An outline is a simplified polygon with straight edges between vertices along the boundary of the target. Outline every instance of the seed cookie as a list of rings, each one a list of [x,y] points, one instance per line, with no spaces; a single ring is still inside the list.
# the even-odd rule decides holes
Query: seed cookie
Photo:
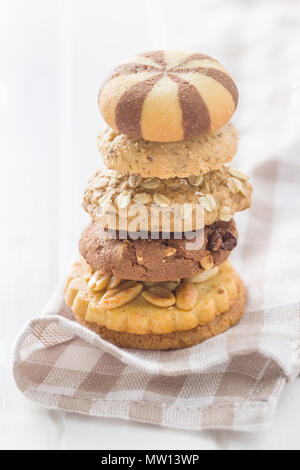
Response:
[[[233,325],[242,315],[244,308],[246,297],[245,289],[241,280],[228,260],[210,274],[210,278],[196,278],[180,280],[175,283],[151,284],[128,281],[120,282],[113,278],[108,279],[102,275],[92,271],[91,267],[81,258],[73,267],[65,288],[65,296],[66,302],[71,308],[78,321],[90,327],[111,341],[123,346],[150,349],[167,349],[194,344],[222,331]],[[169,341],[161,342],[161,335],[169,335],[173,333],[178,333],[169,337]],[[131,333],[142,337],[131,337]],[[130,335],[118,335],[122,332]]]
[[[141,139],[158,142],[171,142],[194,138],[222,128],[231,118],[236,108],[238,101],[238,90],[233,80],[223,66],[215,59],[204,54],[179,51],[153,51],[140,54],[132,59],[116,67],[102,86],[99,95],[99,108],[106,123],[117,132],[127,135],[134,139]]]
[[[156,282],[188,277],[196,273],[209,270],[223,263],[228,257],[237,244],[238,236],[234,219],[229,222],[218,222],[205,228],[197,237],[191,240],[186,238],[175,239],[173,233],[170,239],[134,239],[120,239],[120,234],[113,238],[110,233],[102,228],[100,224],[93,222],[86,228],[81,237],[79,244],[79,248],[82,255],[94,270],[99,270],[107,274],[112,274],[115,278],[131,280]]]
[[[251,203],[252,187],[247,176],[237,170],[224,166],[219,170],[210,172],[203,175],[193,176],[186,178],[174,178],[168,179],[148,178],[144,179],[135,175],[123,175],[113,170],[101,169],[89,180],[88,186],[84,193],[83,206],[93,219],[97,221],[105,228],[134,232],[142,230],[181,232],[184,223],[189,230],[199,229],[206,225],[210,225],[217,221],[230,221],[236,212],[249,208]],[[199,207],[202,212],[202,220],[199,219]],[[166,220],[170,225],[166,230]]]
[[[202,135],[196,138],[183,141],[175,142],[162,143],[131,139],[124,134],[118,134],[113,130],[108,128],[100,133],[97,140],[99,149],[102,155],[104,163],[108,168],[126,174],[135,174],[144,178],[153,177],[164,179],[177,177],[184,178],[213,170],[219,169],[223,164],[231,162],[237,151],[238,139],[238,134],[233,124],[228,123],[220,130],[210,134]]]

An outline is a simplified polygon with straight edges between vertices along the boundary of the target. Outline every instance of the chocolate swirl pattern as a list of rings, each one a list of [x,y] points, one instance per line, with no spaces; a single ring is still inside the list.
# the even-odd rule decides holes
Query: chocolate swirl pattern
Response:
[[[151,141],[164,142],[178,141],[191,138],[220,129],[229,121],[235,110],[238,102],[238,90],[230,75],[218,61],[206,55],[198,53],[191,54],[178,51],[153,51],[136,56],[133,60],[122,64],[115,69],[103,85],[99,93],[99,107],[104,119],[108,125],[116,131],[135,139],[143,139]]]

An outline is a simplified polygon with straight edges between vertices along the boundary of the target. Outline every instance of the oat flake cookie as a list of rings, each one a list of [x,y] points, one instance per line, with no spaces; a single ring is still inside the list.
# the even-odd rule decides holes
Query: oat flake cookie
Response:
[[[196,209],[199,205],[203,210],[203,226],[212,224],[217,221],[230,221],[236,212],[246,210],[251,204],[252,187],[247,176],[237,170],[224,166],[220,170],[208,172],[204,175],[192,176],[188,178],[176,178],[168,179],[148,178],[144,179],[135,175],[127,176],[112,170],[101,169],[90,179],[83,198],[83,206],[90,216],[104,227],[118,230],[124,228],[123,222],[130,228],[137,219],[137,206],[141,206],[146,218],[141,220],[139,230],[147,230],[153,226],[155,231],[162,230],[162,219],[157,224],[151,220],[151,205],[155,204],[160,211],[170,220],[170,232],[176,232],[176,220],[182,223],[191,221],[191,230],[200,229],[196,220]],[[174,212],[174,208],[180,208],[180,211]],[[122,213],[122,218],[118,217]]]

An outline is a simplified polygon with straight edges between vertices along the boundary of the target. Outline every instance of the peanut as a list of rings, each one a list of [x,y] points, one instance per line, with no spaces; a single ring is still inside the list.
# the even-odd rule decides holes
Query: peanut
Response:
[[[200,260],[200,263],[203,269],[207,271],[207,270],[211,270],[214,266],[214,264],[213,257],[210,255],[208,255],[204,257]]]
[[[175,304],[176,300],[174,294],[168,289],[164,287],[160,286],[154,286],[149,288],[149,290],[143,291],[142,294],[145,300],[154,305],[160,307],[169,307]]]
[[[199,273],[197,273],[186,279],[190,282],[193,283],[202,283],[209,280],[210,279],[217,275],[219,271],[219,267],[216,266],[216,267],[210,270]]]
[[[177,253],[175,252],[177,251],[176,248],[172,247],[168,246],[170,247],[167,247],[164,251],[164,256],[166,257],[170,257]]]
[[[193,284],[185,282],[182,282],[176,290],[176,305],[179,309],[184,310],[190,310],[194,308],[197,302],[199,294],[198,290]]]
[[[104,294],[99,303],[100,308],[112,309],[117,308],[129,302],[139,295],[143,288],[143,284],[133,281],[123,281],[118,287],[109,290]]]
[[[95,292],[99,292],[100,291],[105,290],[110,280],[111,276],[110,274],[105,274],[98,270],[92,275],[88,282],[89,287],[95,291]]]
[[[116,288],[117,287],[121,284],[122,280],[120,279],[118,279],[113,276],[112,276],[108,283],[107,288],[107,290]]]

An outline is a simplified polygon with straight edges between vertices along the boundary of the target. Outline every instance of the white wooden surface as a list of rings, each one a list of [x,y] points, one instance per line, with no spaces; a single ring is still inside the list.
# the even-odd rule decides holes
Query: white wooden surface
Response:
[[[99,163],[99,155],[96,149],[95,136],[100,120],[96,102],[98,86],[106,71],[120,60],[137,51],[163,47],[191,47],[201,49],[225,60],[226,52],[224,45],[230,31],[226,27],[229,16],[239,14],[245,26],[248,17],[243,2],[237,14],[235,1],[189,1],[182,12],[182,1],[153,1],[45,0],[0,0],[0,199],[1,215],[0,244],[1,248],[0,297],[1,324],[0,333],[0,449],[7,449],[151,449],[300,449],[300,380],[286,388],[272,429],[258,434],[237,434],[217,431],[205,432],[186,432],[112,419],[90,418],[62,412],[47,410],[27,401],[16,388],[11,376],[11,356],[15,335],[31,318],[39,313],[55,285],[65,273],[76,255],[78,237],[88,218],[81,208],[81,196],[87,179]],[[240,164],[247,170],[246,146],[241,145]],[[256,26],[265,30],[266,25],[258,22]],[[267,0],[263,8],[271,7]],[[215,48],[209,49],[213,40]]]

